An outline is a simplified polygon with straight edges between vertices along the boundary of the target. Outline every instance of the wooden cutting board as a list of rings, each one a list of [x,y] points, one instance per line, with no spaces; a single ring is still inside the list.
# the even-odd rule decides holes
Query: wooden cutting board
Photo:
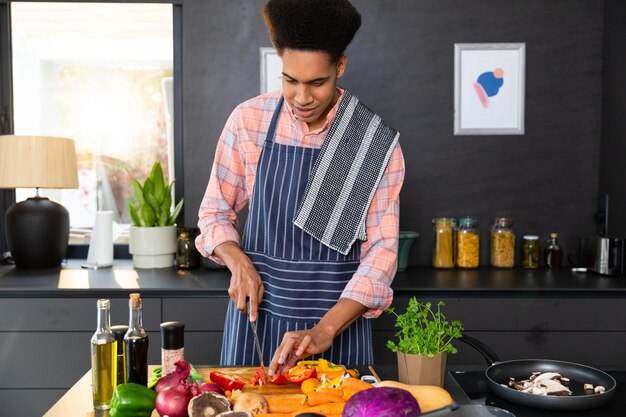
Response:
[[[247,392],[257,392],[266,396],[298,396],[304,398],[305,396],[302,392],[299,385],[291,383],[283,385],[276,385],[269,383],[261,386],[254,386],[247,384],[242,391]],[[223,368],[201,368],[197,369],[198,373],[208,381],[210,372],[216,371],[231,375],[237,375],[247,380],[249,380],[259,367],[225,367]]]

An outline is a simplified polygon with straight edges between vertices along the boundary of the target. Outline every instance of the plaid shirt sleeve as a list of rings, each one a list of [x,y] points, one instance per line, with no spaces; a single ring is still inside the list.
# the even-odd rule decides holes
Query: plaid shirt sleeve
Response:
[[[384,310],[390,306],[393,298],[393,292],[391,285],[397,269],[397,257],[399,233],[399,194],[404,180],[405,166],[399,142],[393,151],[387,168],[375,193],[367,215],[366,226],[367,240],[361,243],[361,262],[353,277],[348,283],[341,296],[357,301],[370,309],[363,316],[369,318],[378,317]]]
[[[247,203],[249,198],[246,191],[244,162],[240,151],[238,137],[238,126],[240,118],[240,109],[235,109],[228,120],[219,139],[209,182],[199,209],[199,226],[201,233],[196,239],[196,246],[200,253],[218,263],[222,263],[218,258],[212,255],[215,248],[222,243],[229,241],[240,243],[240,238],[236,229],[237,223],[237,214]]]

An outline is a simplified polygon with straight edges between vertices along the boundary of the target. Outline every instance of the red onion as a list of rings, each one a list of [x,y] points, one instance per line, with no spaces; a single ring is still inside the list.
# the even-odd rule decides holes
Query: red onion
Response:
[[[222,388],[222,387],[217,384],[209,382],[206,382],[200,385],[199,385],[198,389],[199,393],[196,395],[198,395],[205,392],[214,392],[221,395],[225,396],[225,392]]]
[[[158,393],[155,402],[155,407],[160,416],[165,417],[187,417],[187,408],[191,398],[191,396],[185,385],[178,385],[178,386],[165,389]]]
[[[157,394],[163,390],[169,388],[174,387],[185,384],[191,370],[191,365],[184,361],[179,361],[175,363],[176,369],[175,371],[161,377],[157,382],[154,389]]]

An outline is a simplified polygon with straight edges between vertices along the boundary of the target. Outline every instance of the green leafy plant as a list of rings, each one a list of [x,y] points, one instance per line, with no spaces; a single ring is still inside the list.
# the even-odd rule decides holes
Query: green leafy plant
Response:
[[[128,202],[129,213],[134,226],[139,227],[161,227],[174,225],[183,205],[183,199],[176,205],[173,211],[171,211],[172,198],[171,191],[174,181],[174,179],[167,185],[160,162],[157,161],[153,166],[149,175],[145,180],[142,186],[137,179],[131,177],[136,202]]]
[[[453,354],[458,350],[451,344],[452,340],[460,338],[464,327],[459,320],[449,321],[441,311],[441,307],[446,306],[443,301],[438,301],[436,312],[431,309],[431,302],[419,303],[416,298],[412,297],[409,302],[406,312],[398,315],[392,307],[385,311],[396,316],[395,327],[400,329],[396,334],[399,343],[388,341],[387,347],[394,352],[401,352],[411,354],[426,355],[432,358],[436,353],[445,352]]]

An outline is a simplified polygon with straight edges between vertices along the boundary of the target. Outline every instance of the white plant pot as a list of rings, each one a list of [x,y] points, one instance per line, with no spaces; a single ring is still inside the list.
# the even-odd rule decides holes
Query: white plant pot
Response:
[[[141,227],[131,226],[129,237],[129,251],[133,257],[133,264],[135,268],[145,269],[162,268],[168,268],[174,266],[177,239],[176,232],[176,225],[161,227]]]

